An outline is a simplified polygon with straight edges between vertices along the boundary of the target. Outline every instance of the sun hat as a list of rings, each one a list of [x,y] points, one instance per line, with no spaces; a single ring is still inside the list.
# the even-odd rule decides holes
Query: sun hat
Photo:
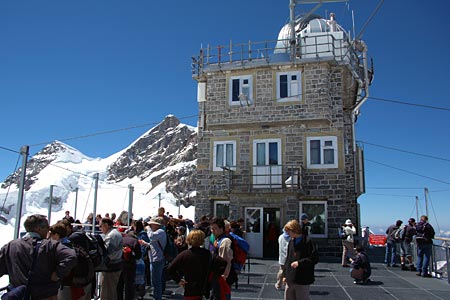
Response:
[[[150,225],[157,225],[161,226],[163,225],[162,218],[158,217],[154,217],[156,218],[151,218],[149,222],[147,223]]]
[[[352,223],[353,222],[349,219],[348,218],[345,222],[345,225],[351,225]]]

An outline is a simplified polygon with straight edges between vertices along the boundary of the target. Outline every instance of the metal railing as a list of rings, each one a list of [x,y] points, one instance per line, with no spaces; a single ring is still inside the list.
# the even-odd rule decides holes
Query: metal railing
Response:
[[[437,238],[436,240],[440,240],[442,242],[441,245],[436,245],[438,244],[433,243],[432,254],[432,262],[430,263],[431,271],[435,277],[440,278],[446,278],[448,283],[450,283],[450,279],[449,275],[450,269],[449,259],[450,253],[450,239]]]
[[[297,39],[294,56],[290,54],[291,48],[289,40],[268,40],[260,42],[251,42],[234,44],[230,41],[228,45],[220,45],[213,47],[207,44],[206,48],[201,48],[198,57],[192,57],[192,73],[193,77],[198,77],[202,75],[204,71],[228,69],[275,64],[316,60],[333,60],[340,64],[348,64],[356,73],[360,78],[364,78],[361,53],[357,52],[351,41],[346,38],[339,39],[330,33],[326,33],[319,35],[309,36]]]
[[[302,165],[296,165],[291,164],[287,165],[253,165],[250,170],[238,170],[234,167],[223,167],[222,182],[226,185],[226,189],[228,192],[235,191],[247,192],[251,191],[266,192],[298,192],[303,190],[304,173],[304,169]]]
[[[429,264],[429,269],[433,277],[441,279],[447,279],[447,281],[450,285],[450,276],[449,278],[450,266],[449,262],[450,256],[450,239],[446,238],[436,237],[433,241],[431,260]],[[413,255],[414,263],[418,262],[417,261],[417,244],[412,242],[413,248]]]

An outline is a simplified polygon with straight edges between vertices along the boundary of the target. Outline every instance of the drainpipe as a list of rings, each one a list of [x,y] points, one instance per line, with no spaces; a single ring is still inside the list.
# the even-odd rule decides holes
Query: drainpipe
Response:
[[[357,166],[356,161],[356,143],[355,124],[357,117],[359,114],[359,109],[369,97],[369,78],[368,74],[367,53],[367,46],[361,39],[358,43],[358,47],[362,47],[361,48],[363,55],[364,76],[363,87],[360,91],[364,93],[358,101],[357,99],[357,104],[352,110],[351,120],[352,122],[353,149],[354,171],[354,187],[355,199],[357,192],[357,178],[358,174],[356,166]],[[359,217],[358,214],[358,206],[356,206],[356,216]],[[358,228],[362,225],[358,224]]]
[[[364,86],[364,91],[365,93],[363,97],[358,101],[357,100],[357,104],[353,109],[353,114],[357,116],[359,113],[359,108],[362,106],[369,96],[369,87],[370,81],[369,83],[367,56],[367,50],[368,50],[367,46],[364,41],[360,40],[359,39],[357,47],[361,47],[363,56],[364,76],[364,82],[363,80]]]

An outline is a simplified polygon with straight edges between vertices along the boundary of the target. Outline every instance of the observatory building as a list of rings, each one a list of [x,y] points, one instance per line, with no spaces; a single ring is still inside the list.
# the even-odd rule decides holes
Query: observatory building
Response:
[[[319,245],[321,255],[340,256],[342,246],[336,231],[346,219],[359,220],[357,199],[364,191],[363,151],[355,142],[355,124],[360,107],[368,97],[373,71],[364,41],[351,39],[332,14],[327,19],[313,14],[295,17],[291,6],[291,20],[280,31],[276,40],[204,47],[193,60],[192,73],[198,84],[198,143],[196,217],[207,215],[221,216],[233,220],[244,219],[245,238],[251,243],[251,257],[278,257],[277,238],[284,224],[291,219],[298,219],[304,212],[310,217],[310,234]]]

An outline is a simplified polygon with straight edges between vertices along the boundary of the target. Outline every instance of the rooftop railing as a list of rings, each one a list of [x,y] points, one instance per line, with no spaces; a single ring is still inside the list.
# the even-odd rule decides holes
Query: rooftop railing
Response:
[[[202,76],[204,72],[217,70],[246,68],[264,65],[298,63],[311,61],[332,60],[339,64],[347,64],[363,79],[363,73],[362,56],[348,39],[344,38],[336,38],[331,32],[318,35],[313,35],[302,38],[298,38],[294,47],[291,47],[289,40],[268,40],[260,42],[250,42],[233,44],[230,40],[229,44],[212,47],[209,45],[205,48],[200,48],[200,54],[196,57],[192,57],[192,71],[193,77],[198,77]],[[290,54],[294,51],[294,55]]]

